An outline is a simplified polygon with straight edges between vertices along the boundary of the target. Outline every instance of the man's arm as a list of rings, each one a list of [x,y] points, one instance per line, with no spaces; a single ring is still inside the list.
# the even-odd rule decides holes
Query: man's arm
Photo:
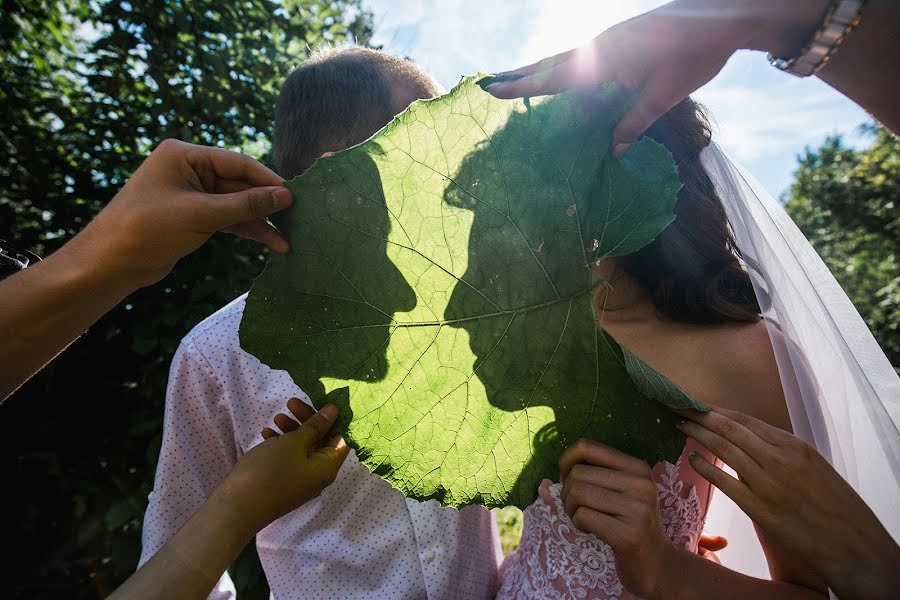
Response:
[[[166,396],[163,438],[153,492],[144,518],[140,564],[146,563],[165,543],[169,541],[189,518],[210,496],[218,484],[223,481],[238,459],[239,451],[235,441],[230,413],[223,403],[223,391],[208,363],[190,341],[183,341],[172,362]],[[233,599],[237,593],[229,576],[225,571],[210,596],[217,600]]]

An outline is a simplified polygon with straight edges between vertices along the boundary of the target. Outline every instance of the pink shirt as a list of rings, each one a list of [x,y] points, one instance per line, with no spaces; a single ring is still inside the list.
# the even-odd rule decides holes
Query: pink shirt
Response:
[[[403,494],[372,473],[351,454],[339,473],[336,482],[315,499],[260,531],[255,541],[274,599],[319,598],[414,599],[493,598],[496,591],[498,566],[501,558],[499,538],[493,516],[480,506],[445,510],[434,501],[423,503],[406,499]],[[238,329],[245,301],[244,295],[200,323],[183,340],[172,362],[166,400],[163,439],[155,482],[144,521],[141,563],[146,562],[178,529],[216,487],[243,453],[262,441],[260,432],[293,396],[309,401],[286,372],[271,370],[239,347]],[[222,599],[235,597],[234,585],[225,573],[210,598]]]
[[[580,600],[607,599],[631,599],[635,597],[626,591],[617,576],[614,557],[611,548],[592,534],[578,530],[566,514],[560,496],[560,485],[544,481],[539,490],[539,497],[524,513],[524,523],[521,546],[505,559],[501,568],[501,585],[497,599],[561,600],[570,598]],[[675,465],[663,462],[656,465],[652,473],[658,492],[661,522],[667,536],[677,546],[696,552],[711,492],[711,485],[694,472],[686,458],[688,452],[695,451],[714,461],[710,454],[693,440],[689,440],[684,452]]]

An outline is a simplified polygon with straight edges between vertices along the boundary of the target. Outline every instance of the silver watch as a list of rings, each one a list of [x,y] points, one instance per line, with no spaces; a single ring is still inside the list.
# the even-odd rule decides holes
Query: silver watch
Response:
[[[821,25],[810,42],[798,56],[790,59],[778,58],[768,53],[768,61],[775,67],[801,77],[811,76],[824,67],[852,29],[858,25],[864,0],[835,0],[831,4]]]

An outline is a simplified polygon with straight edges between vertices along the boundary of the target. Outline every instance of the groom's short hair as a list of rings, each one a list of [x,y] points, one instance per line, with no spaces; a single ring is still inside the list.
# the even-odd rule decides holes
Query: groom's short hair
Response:
[[[364,141],[416,99],[435,97],[441,90],[437,83],[415,63],[375,50],[358,47],[320,49],[289,75],[282,87],[276,104],[273,150],[277,171],[287,180],[305,171],[325,152],[340,150]]]

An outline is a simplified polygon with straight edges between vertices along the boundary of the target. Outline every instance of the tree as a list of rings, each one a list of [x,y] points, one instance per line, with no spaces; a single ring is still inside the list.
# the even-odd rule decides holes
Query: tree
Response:
[[[874,138],[874,143],[866,150],[848,150],[839,136],[829,137],[818,150],[809,150],[802,156],[787,198],[786,209],[831,270],[861,314],[894,367],[900,367],[900,237],[900,141],[884,128],[872,125],[865,128]]]
[[[291,68],[319,44],[353,40],[367,45],[371,32],[371,16],[360,8],[359,0],[220,0],[148,0],[144,1],[4,0],[0,14],[0,111],[0,232],[12,244],[46,255],[70,238],[112,197],[151,149],[166,136],[265,155],[278,87]],[[5,540],[16,540],[15,552],[6,553],[0,572],[2,596],[86,598],[108,593],[135,568],[139,551],[141,519],[152,484],[160,442],[163,400],[168,365],[180,338],[200,320],[247,289],[266,259],[260,246],[222,234],[184,261],[162,283],[134,294],[93,327],[49,367],[5,403],[0,418],[0,470],[7,484],[1,502]],[[236,564],[238,585],[266,595],[264,582],[251,559]]]

